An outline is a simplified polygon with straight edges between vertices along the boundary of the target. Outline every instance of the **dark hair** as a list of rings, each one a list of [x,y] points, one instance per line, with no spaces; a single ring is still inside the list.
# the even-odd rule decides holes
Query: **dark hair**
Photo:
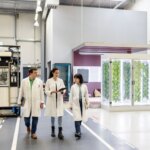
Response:
[[[33,68],[30,68],[28,72],[30,76],[31,73],[33,73],[33,71],[37,71],[37,68],[31,67]]]
[[[53,68],[50,72],[49,78],[52,78],[53,77],[53,73],[57,70],[59,70],[59,69],[55,67],[56,68]]]
[[[84,82],[82,74],[76,74],[75,73],[74,78],[78,78],[81,85],[83,82]]]

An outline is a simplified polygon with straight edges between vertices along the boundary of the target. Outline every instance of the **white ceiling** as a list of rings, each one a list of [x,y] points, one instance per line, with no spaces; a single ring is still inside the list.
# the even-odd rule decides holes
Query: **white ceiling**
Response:
[[[134,1],[136,0],[60,0],[60,5],[82,6],[82,3],[85,6],[92,7],[109,8],[113,8],[119,4],[120,4],[121,1],[124,1],[124,3],[117,8],[123,9],[128,5],[130,5]],[[37,0],[0,0],[0,13],[10,12],[35,12]],[[45,0],[42,0],[42,4],[44,7],[44,4]]]
[[[11,13],[12,9],[14,11],[19,11],[17,10],[30,12],[32,11],[35,11],[36,7],[36,0],[0,0],[0,12],[10,11]]]
[[[132,4],[135,0],[60,0],[60,4],[63,5],[68,5],[77,6],[81,6],[83,4],[84,6],[93,7],[109,8],[113,8],[118,5],[122,2],[122,4],[117,8],[123,9],[128,5]]]

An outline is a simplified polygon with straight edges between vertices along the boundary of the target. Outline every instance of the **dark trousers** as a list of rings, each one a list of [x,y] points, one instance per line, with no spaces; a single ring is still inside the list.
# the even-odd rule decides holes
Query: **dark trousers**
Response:
[[[76,133],[81,133],[81,125],[82,121],[75,121],[75,127]],[[83,114],[83,108],[82,103],[82,99],[80,99],[79,102],[80,107],[81,117]]]
[[[81,117],[83,114],[83,108],[82,104],[82,100],[83,99],[79,100],[80,109],[81,113]]]
[[[75,127],[76,133],[81,133],[81,125],[82,121],[75,121]]]
[[[32,117],[32,125],[31,133],[34,134],[35,134],[37,129],[38,117]],[[24,119],[26,127],[30,127],[30,119],[31,117],[24,117]]]

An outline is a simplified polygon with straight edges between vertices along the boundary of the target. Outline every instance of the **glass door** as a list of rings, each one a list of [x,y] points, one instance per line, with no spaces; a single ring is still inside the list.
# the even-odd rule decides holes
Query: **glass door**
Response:
[[[119,105],[121,100],[121,61],[118,59],[112,59],[111,66],[111,104],[114,105]]]
[[[112,59],[111,66],[111,83],[110,88],[111,86],[111,105],[114,106],[120,106],[125,105],[123,106],[130,105],[131,107],[132,93],[131,95],[132,89],[132,64],[130,59]]]
[[[121,103],[124,105],[131,105],[132,103],[132,63],[131,63],[132,61],[128,59],[124,59],[126,60],[122,60],[121,69],[122,67],[121,74],[121,86],[122,84],[121,91]]]
[[[150,103],[149,96],[150,98],[149,91],[150,84],[149,81],[150,75],[149,71],[150,73],[150,68],[149,61],[147,60],[134,60],[133,63],[133,82],[134,80],[133,85],[133,97],[134,105],[143,105],[150,104]]]
[[[102,91],[101,89],[102,93],[102,100],[104,104],[109,104],[110,94],[110,61],[109,60],[105,60],[103,61],[102,62],[102,82],[101,87]]]

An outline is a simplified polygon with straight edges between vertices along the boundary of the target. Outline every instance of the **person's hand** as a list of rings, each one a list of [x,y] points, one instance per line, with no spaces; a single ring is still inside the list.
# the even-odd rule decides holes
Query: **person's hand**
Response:
[[[61,94],[64,95],[67,93],[65,91],[61,91]]]
[[[62,90],[61,92],[62,96],[64,93]]]
[[[59,92],[57,91],[52,91],[51,94]]]
[[[44,107],[44,103],[40,103],[40,108],[43,109]]]

